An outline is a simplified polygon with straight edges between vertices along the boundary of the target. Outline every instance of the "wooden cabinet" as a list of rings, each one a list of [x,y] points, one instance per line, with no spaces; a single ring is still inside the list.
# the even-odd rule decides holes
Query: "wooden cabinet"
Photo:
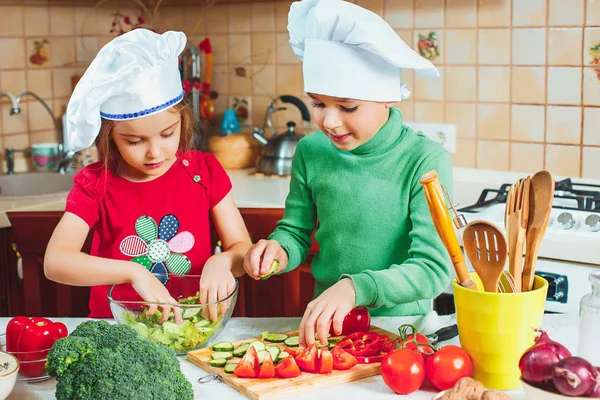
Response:
[[[12,228],[0,230],[0,254],[3,267],[0,271],[2,282],[9,282],[6,289],[0,293],[0,315],[9,316],[24,314],[31,316],[77,317],[86,317],[88,313],[89,288],[58,284],[47,279],[43,271],[43,261],[47,244],[55,227],[62,216],[64,212],[8,212]],[[276,276],[264,281],[256,281],[245,276],[240,279],[240,288],[234,316],[257,317],[287,317],[302,316],[307,303],[313,298],[314,282],[310,269],[310,262],[316,250],[314,245],[306,261],[292,272]],[[268,237],[283,214],[283,209],[240,209],[253,241]],[[22,257],[23,267],[23,280],[16,276],[16,256],[10,247],[14,241]],[[91,235],[83,248],[85,252],[89,252]]]

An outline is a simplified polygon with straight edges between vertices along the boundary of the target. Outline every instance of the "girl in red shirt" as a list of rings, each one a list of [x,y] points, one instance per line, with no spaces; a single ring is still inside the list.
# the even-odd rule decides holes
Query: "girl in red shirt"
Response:
[[[177,304],[164,285],[174,275],[201,275],[199,286],[202,303],[220,301],[235,289],[235,277],[243,275],[243,257],[252,243],[231,193],[231,183],[223,168],[212,154],[189,150],[193,141],[194,117],[189,106],[182,102],[183,92],[176,59],[187,43],[182,32],[168,32],[162,35],[143,29],[137,29],[118,37],[102,48],[74,90],[67,109],[67,135],[72,150],[81,150],[96,142],[101,160],[82,169],[74,178],[74,186],[68,196],[65,213],[55,230],[47,248],[44,265],[46,277],[64,284],[92,287],[89,305],[91,318],[112,318],[107,296],[110,285],[128,283],[146,301]],[[212,255],[210,217],[222,243],[223,253]],[[90,256],[80,251],[91,229],[93,238]],[[180,309],[173,307],[176,321],[181,321]],[[163,318],[167,320],[171,307],[164,306]],[[214,311],[209,318],[217,319]]]

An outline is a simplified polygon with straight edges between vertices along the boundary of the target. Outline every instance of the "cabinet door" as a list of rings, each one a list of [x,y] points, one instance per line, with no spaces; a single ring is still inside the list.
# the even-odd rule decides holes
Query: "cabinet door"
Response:
[[[314,290],[314,281],[310,268],[310,262],[316,249],[316,243],[313,239],[313,245],[306,261],[293,271],[283,274],[274,276],[264,281],[257,281],[244,275],[246,317],[301,317],[308,303],[312,298]],[[277,223],[283,216],[283,209],[249,209],[241,208],[240,211],[250,234],[251,238],[254,243],[261,239],[266,239],[275,228]]]

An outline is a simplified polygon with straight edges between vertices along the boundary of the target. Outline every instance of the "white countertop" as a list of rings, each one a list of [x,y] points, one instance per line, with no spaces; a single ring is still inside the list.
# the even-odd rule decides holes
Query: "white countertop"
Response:
[[[307,393],[303,395],[289,398],[294,400],[323,399],[333,400],[368,399],[400,399],[383,381],[380,375]],[[219,336],[219,340],[237,341],[256,336],[260,336],[260,332],[266,329],[273,331],[285,331],[297,329],[300,318],[232,318]],[[181,356],[180,360],[182,371],[192,384],[196,399],[220,400],[225,399],[244,399],[247,398],[225,384],[220,382],[201,384],[197,382],[198,378],[208,374]],[[576,355],[578,317],[573,315],[545,314],[542,326],[552,338],[566,346],[572,353]],[[30,384],[19,381],[8,400],[54,399],[56,381],[52,379],[38,383]],[[392,332],[397,332],[398,327],[405,323],[416,323],[415,317],[373,317],[372,324]],[[401,398],[415,400],[430,400],[437,392],[426,382],[423,389]],[[455,322],[453,316],[437,316],[434,321],[426,322],[432,331]],[[65,322],[70,332],[85,319],[56,318],[52,320]],[[514,400],[527,400],[520,388],[519,390],[507,392]],[[0,328],[3,332],[9,318],[0,318]],[[442,344],[459,344],[458,337]]]

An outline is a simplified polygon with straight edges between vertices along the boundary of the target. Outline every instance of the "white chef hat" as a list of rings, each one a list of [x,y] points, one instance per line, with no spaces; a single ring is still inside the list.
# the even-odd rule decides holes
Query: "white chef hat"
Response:
[[[400,81],[400,76],[403,69],[414,69],[421,75],[437,77],[439,73],[432,63],[412,50],[380,16],[357,5],[342,0],[303,0],[292,4],[288,17],[289,41],[295,54],[303,61],[304,87],[306,92],[338,97],[372,101],[401,101],[411,94]]]
[[[184,96],[178,64],[178,57],[185,47],[187,40],[184,33],[171,31],[161,34],[145,29],[135,29],[113,39],[100,50],[79,81],[74,90],[67,106],[66,124],[67,144],[70,149],[76,151],[84,149],[92,145],[99,132],[101,124],[101,117],[112,120],[126,120],[144,117],[164,110],[180,102]]]

